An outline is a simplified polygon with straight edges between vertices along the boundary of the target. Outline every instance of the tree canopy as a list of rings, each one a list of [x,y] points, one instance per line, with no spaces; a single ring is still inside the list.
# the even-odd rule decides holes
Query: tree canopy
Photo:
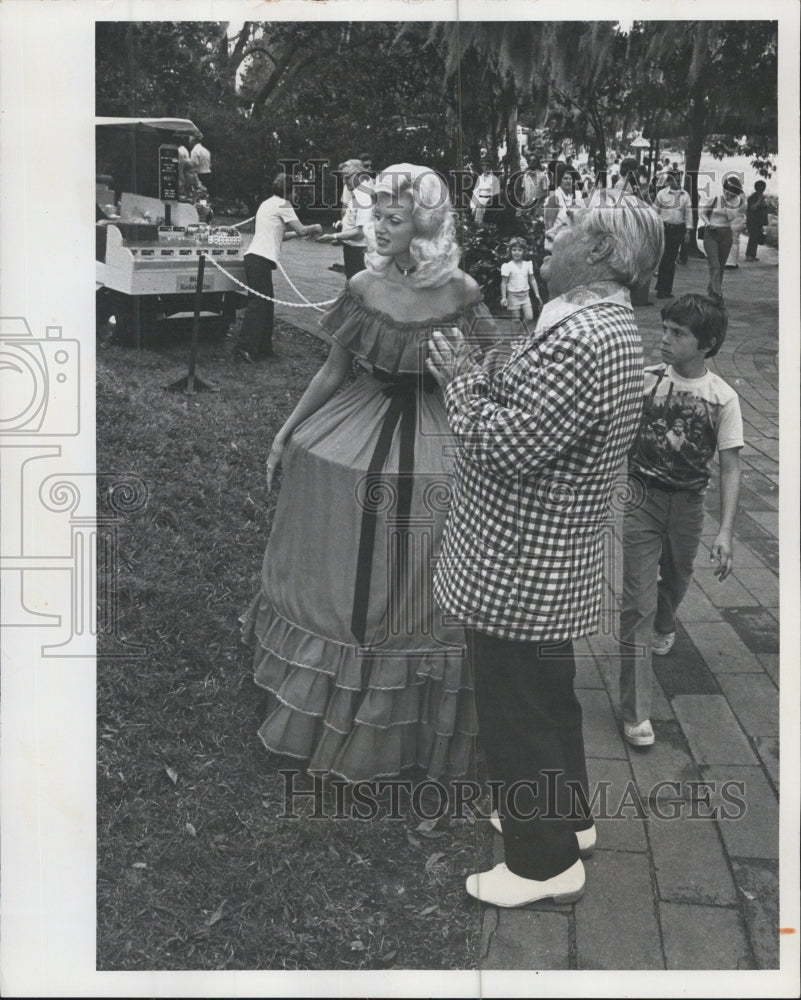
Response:
[[[744,135],[753,156],[775,151],[777,127],[777,23],[765,21],[635,21],[625,35],[610,21],[382,22],[117,22],[96,24],[96,114],[189,117],[198,124],[213,155],[218,194],[253,205],[264,196],[281,160],[326,159],[331,165],[368,150],[378,167],[400,161],[423,162],[444,171],[477,164],[484,149],[492,156],[505,143],[507,170],[517,170],[517,122],[541,126],[549,143],[569,137],[602,157],[616,135],[643,129],[656,139],[669,137],[685,143],[688,170],[696,169],[703,147],[722,154]]]

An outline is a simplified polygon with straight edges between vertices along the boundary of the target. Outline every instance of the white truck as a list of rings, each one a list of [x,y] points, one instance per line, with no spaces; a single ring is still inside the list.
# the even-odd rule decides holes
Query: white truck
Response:
[[[245,282],[243,254],[246,248],[238,231],[231,227],[212,227],[200,223],[195,205],[180,199],[179,148],[190,134],[200,132],[189,119],[162,119],[97,118],[96,123],[96,153],[102,169],[96,183],[96,278],[98,330],[113,318],[120,342],[138,344],[157,333],[163,321],[189,317],[195,307],[199,255],[205,254],[201,316],[205,325],[214,324],[221,337],[246,301],[243,291],[228,275]]]

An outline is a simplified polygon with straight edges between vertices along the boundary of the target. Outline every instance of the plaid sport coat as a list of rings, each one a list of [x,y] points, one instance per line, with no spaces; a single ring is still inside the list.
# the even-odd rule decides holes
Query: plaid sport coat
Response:
[[[598,298],[580,291],[577,307],[554,302],[545,307],[557,319],[517,343],[505,364],[493,373],[475,365],[449,383],[445,395],[450,425],[461,445],[455,468],[454,490],[434,579],[434,594],[444,611],[490,634],[513,640],[560,640],[596,632],[600,609],[604,536],[611,537],[610,505],[617,477],[640,420],[643,386],[642,346],[627,295],[620,287],[615,298]]]

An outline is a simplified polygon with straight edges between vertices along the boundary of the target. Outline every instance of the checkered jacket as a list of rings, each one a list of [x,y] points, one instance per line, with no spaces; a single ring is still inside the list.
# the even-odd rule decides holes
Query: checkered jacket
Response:
[[[495,374],[475,366],[452,381],[445,392],[449,421],[462,446],[456,463],[454,492],[434,581],[434,594],[444,610],[491,634],[514,640],[560,640],[596,631],[599,618],[605,525],[609,525],[613,487],[640,420],[643,386],[642,344],[630,309],[617,303],[596,302],[518,343],[507,361]]]

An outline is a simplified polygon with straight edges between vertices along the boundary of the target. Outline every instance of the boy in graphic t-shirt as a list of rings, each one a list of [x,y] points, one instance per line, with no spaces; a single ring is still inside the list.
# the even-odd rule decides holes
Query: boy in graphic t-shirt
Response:
[[[625,737],[633,746],[652,746],[654,739],[650,710],[652,654],[667,655],[675,642],[675,614],[690,582],[703,527],[704,496],[710,477],[710,465],[717,450],[720,464],[720,529],[712,544],[710,560],[716,564],[715,573],[722,582],[732,569],[732,533],[740,487],[739,451],[743,445],[742,421],[737,393],[721,377],[705,368],[705,358],[717,355],[726,335],[727,315],[722,304],[699,294],[686,294],[663,308],[662,364],[645,368],[644,407],[638,435],[629,456],[629,478],[636,500],[625,514],[623,533],[623,589],[620,638],[620,694]]]

